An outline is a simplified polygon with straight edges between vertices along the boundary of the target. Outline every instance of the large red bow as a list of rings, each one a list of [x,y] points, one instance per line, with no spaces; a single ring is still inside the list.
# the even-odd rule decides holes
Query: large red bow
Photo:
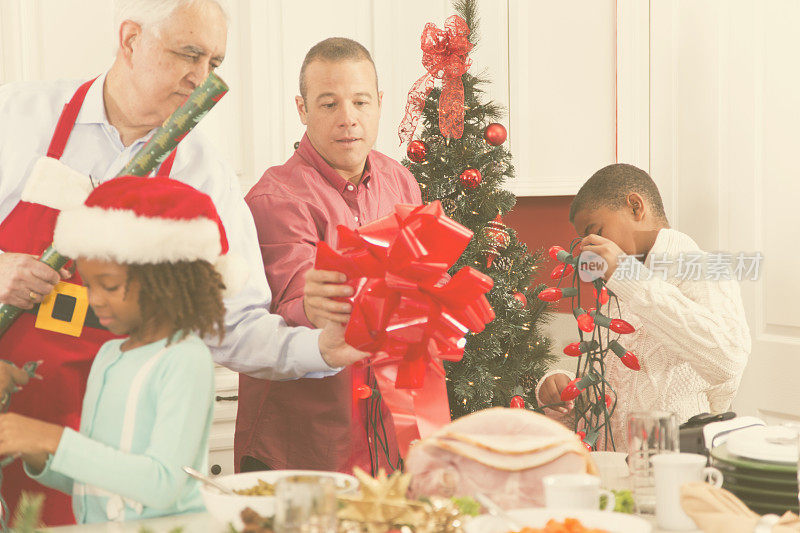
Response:
[[[442,359],[457,361],[462,358],[467,331],[480,332],[495,316],[485,296],[494,283],[491,278],[470,267],[463,267],[451,279],[446,270],[459,258],[471,239],[472,231],[445,216],[440,203],[436,201],[425,206],[396,205],[394,213],[355,230],[339,225],[339,252],[322,242],[318,243],[315,268],[343,272],[356,290],[351,317],[345,332],[347,342],[357,348],[374,354],[371,361],[381,393],[393,416],[401,450],[404,454],[412,440],[429,434],[450,421]]]
[[[423,110],[426,98],[433,88],[435,79],[443,79],[442,90],[439,102],[439,129],[443,136],[459,139],[463,135],[464,112],[464,90],[461,76],[468,71],[471,61],[466,57],[473,46],[467,38],[470,32],[465,20],[454,14],[445,21],[445,30],[440,30],[432,23],[427,23],[421,37],[421,47],[423,51],[422,63],[428,72],[417,80],[409,91],[405,115],[399,129],[400,142],[407,142],[412,139],[417,124]]]

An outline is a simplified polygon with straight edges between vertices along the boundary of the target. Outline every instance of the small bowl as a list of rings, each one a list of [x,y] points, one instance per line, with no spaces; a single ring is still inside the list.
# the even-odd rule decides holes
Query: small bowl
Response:
[[[244,527],[241,518],[241,512],[248,507],[264,517],[272,517],[275,512],[275,496],[265,496],[225,495],[213,488],[201,484],[200,491],[207,511],[222,525],[232,524],[235,529],[240,530]],[[256,486],[260,480],[274,485],[280,478],[297,475],[325,477],[333,477],[341,494],[355,491],[359,485],[355,477],[337,472],[302,470],[271,470],[236,474],[218,477],[213,479],[226,487],[235,490],[241,490]]]

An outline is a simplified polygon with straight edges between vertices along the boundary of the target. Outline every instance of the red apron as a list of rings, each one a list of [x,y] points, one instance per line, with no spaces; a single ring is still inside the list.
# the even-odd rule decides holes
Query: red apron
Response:
[[[115,337],[108,330],[84,326],[80,337],[35,328],[36,315],[24,312],[0,339],[0,358],[7,359],[19,366],[28,361],[44,360],[38,371],[44,380],[32,380],[19,392],[11,396],[10,411],[78,430],[82,403],[89,371],[95,355],[103,343]],[[54,228],[59,211],[43,205],[20,201],[0,225],[0,251],[40,255],[52,242]],[[42,519],[48,527],[75,523],[70,496],[39,484],[24,473],[21,461],[15,461],[3,470],[2,485],[0,489],[10,508],[10,517],[14,514],[21,492],[44,493],[46,497]],[[61,158],[89,87],[95,79],[83,84],[64,107],[46,155],[55,159]],[[169,176],[175,154],[174,150],[159,169],[158,176]],[[67,282],[77,284],[82,283],[77,273]]]

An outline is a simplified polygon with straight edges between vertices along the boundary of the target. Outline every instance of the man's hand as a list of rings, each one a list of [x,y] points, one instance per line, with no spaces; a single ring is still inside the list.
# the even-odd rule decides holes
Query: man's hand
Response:
[[[15,454],[33,455],[47,453],[55,453],[61,438],[64,427],[40,421],[35,419],[12,413],[0,415],[0,456]]]
[[[571,380],[566,374],[560,373],[556,373],[546,378],[539,390],[539,399],[542,405],[549,405],[561,402],[561,393],[565,387],[569,384]],[[551,409],[562,414],[567,414],[574,408],[574,402],[570,401],[561,406],[553,406],[546,409]]]
[[[315,327],[322,328],[329,322],[340,324],[346,324],[349,320],[352,307],[350,303],[337,301],[332,298],[353,296],[353,288],[348,285],[344,284],[347,280],[344,274],[337,272],[312,269],[306,272],[303,303],[306,316]]]
[[[581,248],[581,252],[590,251],[602,257],[608,266],[603,277],[607,281],[611,278],[617,267],[620,256],[624,255],[623,250],[614,242],[604,237],[595,234],[591,234],[583,238],[580,244]]]
[[[39,261],[37,257],[32,255],[6,252],[0,255],[0,303],[12,305],[22,309],[31,309],[35,303],[39,303],[51,292],[53,288],[60,280],[69,278],[72,274],[64,268],[57,272],[47,265]]]
[[[369,356],[370,353],[358,350],[345,342],[344,335],[345,329],[343,325],[335,321],[328,321],[319,337],[319,347],[322,357],[329,366],[335,368],[343,367],[359,361]]]

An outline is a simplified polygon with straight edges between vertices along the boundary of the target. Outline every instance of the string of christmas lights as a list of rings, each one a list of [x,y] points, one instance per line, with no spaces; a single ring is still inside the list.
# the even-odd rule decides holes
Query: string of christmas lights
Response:
[[[638,371],[640,366],[637,356],[620,342],[620,337],[636,331],[631,324],[621,318],[621,310],[617,296],[606,287],[605,281],[601,278],[593,280],[594,307],[586,309],[582,306],[579,285],[581,281],[579,259],[574,253],[581,239],[574,239],[568,251],[560,246],[552,246],[547,254],[558,263],[550,277],[558,283],[540,292],[538,296],[542,301],[555,302],[565,298],[571,298],[573,316],[576,320],[579,340],[568,345],[562,350],[566,355],[577,358],[576,377],[562,390],[560,403],[574,401],[574,428],[588,449],[598,449],[602,444],[605,449],[616,449],[609,422],[615,411],[618,398],[615,390],[605,377],[606,356],[616,356],[629,370]],[[540,410],[551,405],[541,406]]]

